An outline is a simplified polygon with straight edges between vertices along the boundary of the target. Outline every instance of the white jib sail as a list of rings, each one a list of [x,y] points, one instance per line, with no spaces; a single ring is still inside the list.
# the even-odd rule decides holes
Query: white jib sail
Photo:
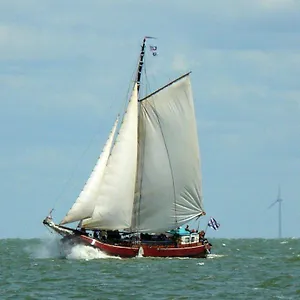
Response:
[[[95,203],[98,197],[100,189],[102,179],[112,146],[118,122],[118,117],[112,129],[108,138],[101,154],[98,159],[96,164],[93,170],[82,191],[73,205],[60,224],[70,223],[81,220],[86,218],[91,217],[95,207]]]
[[[163,232],[181,225],[194,218],[202,212],[202,188],[200,166],[200,156],[199,152],[197,130],[191,86],[189,76],[185,76],[142,101],[140,105],[139,136],[139,163],[136,196],[133,219],[133,228],[142,232]]]
[[[95,228],[107,229],[111,230],[128,228],[131,226],[132,210],[133,206],[137,164],[137,124],[138,120],[137,85],[135,84],[120,130],[108,161],[101,185],[97,203],[91,218],[83,221],[81,226],[92,229]]]

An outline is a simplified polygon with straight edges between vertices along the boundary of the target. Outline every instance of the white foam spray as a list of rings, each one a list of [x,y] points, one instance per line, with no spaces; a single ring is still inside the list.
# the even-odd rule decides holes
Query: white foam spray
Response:
[[[144,253],[143,249],[144,248],[140,247],[138,252],[138,256],[136,257],[141,258],[142,258]]]
[[[99,249],[94,248],[90,246],[82,245],[78,244],[76,245],[72,245],[65,243],[61,243],[61,237],[57,235],[48,233],[46,234],[48,235],[41,239],[39,244],[36,244],[26,248],[25,250],[30,253],[33,257],[41,259],[54,258],[60,258],[84,260],[101,259],[113,258],[120,259],[119,257],[110,256],[106,254]]]
[[[208,254],[207,257],[208,259],[212,259],[219,258],[226,256],[227,255],[217,254]]]
[[[122,259],[119,257],[109,256],[100,250],[92,247],[91,246],[81,245],[80,244],[78,245],[73,246],[69,249],[69,253],[67,253],[66,258],[69,259],[82,259],[86,260],[99,259],[105,259],[110,258]]]
[[[41,238],[38,244],[36,244],[29,246],[25,249],[28,252],[35,258],[43,259],[52,258],[57,258],[64,257],[64,254],[61,248],[60,242],[60,238],[58,236],[48,233],[45,237]]]

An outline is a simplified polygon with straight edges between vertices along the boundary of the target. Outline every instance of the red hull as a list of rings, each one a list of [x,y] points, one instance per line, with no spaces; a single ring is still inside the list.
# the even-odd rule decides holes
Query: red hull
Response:
[[[139,253],[140,248],[142,256],[147,257],[206,257],[210,250],[211,246],[208,242],[206,245],[202,245],[202,243],[196,242],[186,244],[184,240],[183,244],[179,243],[177,246],[170,244],[162,243],[164,244],[149,244],[149,242],[138,242],[134,244],[125,244],[125,242],[115,245],[102,242],[85,235],[79,235],[77,230],[72,229],[55,224],[50,218],[46,218],[43,223],[65,237],[61,240],[64,242],[70,242],[73,244],[82,243],[99,249],[109,255],[122,257],[123,258],[127,258],[136,257]],[[195,234],[191,234],[193,240],[195,238]]]
[[[99,249],[109,255],[122,257],[123,258],[131,258],[137,256],[139,251],[139,247],[138,245],[130,246],[119,246],[101,242],[97,240],[87,236],[81,235],[80,237],[82,242],[83,240],[84,244],[86,244],[94,247]]]
[[[101,242],[97,240],[87,236],[81,235],[80,238],[83,243],[87,245],[92,246],[99,249],[109,255],[122,257],[123,258],[130,258],[135,257],[138,255],[140,247],[142,248],[142,256],[147,257],[198,257],[205,258],[210,249],[209,245],[205,246],[201,244],[196,244],[192,246],[182,246],[175,247],[171,246],[153,245],[140,244],[129,246],[114,245],[106,243]]]
[[[175,248],[176,247],[155,246],[143,245],[143,256],[146,257],[198,257],[205,258],[209,252],[210,250],[210,246],[206,246],[198,244],[199,245],[191,246],[179,246]]]

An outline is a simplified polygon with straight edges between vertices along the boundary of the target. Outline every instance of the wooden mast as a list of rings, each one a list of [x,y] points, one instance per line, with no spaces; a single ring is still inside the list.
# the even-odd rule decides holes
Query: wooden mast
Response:
[[[137,73],[136,77],[137,89],[138,94],[139,94],[140,86],[142,71],[143,66],[144,62],[145,49],[146,41],[147,37],[144,37],[143,42],[141,48],[140,56],[139,61]]]

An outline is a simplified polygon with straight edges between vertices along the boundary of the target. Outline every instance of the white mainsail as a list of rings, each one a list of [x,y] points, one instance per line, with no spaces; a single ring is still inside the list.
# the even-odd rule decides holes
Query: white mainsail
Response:
[[[203,212],[202,201],[202,188],[200,168],[200,157],[198,143],[197,129],[195,117],[193,99],[190,80],[187,74],[149,96],[140,102],[139,129],[139,160],[134,212],[132,223],[132,229],[141,232],[163,232],[181,225],[198,216]]]
[[[133,206],[137,166],[136,168],[137,158],[137,150],[138,144],[137,140],[138,120],[137,83],[135,83],[130,101],[117,137],[109,158],[100,188],[97,204],[90,219],[83,220],[82,226],[91,229],[110,229],[112,230],[128,228],[131,226],[132,210]]]
[[[64,224],[73,222],[81,220],[86,218],[91,217],[95,207],[95,203],[98,197],[100,189],[102,179],[105,169],[110,153],[114,139],[118,122],[118,117],[115,122],[108,138],[101,154],[98,159],[96,164],[93,170],[82,191],[75,202],[72,207],[68,212],[60,224]]]

